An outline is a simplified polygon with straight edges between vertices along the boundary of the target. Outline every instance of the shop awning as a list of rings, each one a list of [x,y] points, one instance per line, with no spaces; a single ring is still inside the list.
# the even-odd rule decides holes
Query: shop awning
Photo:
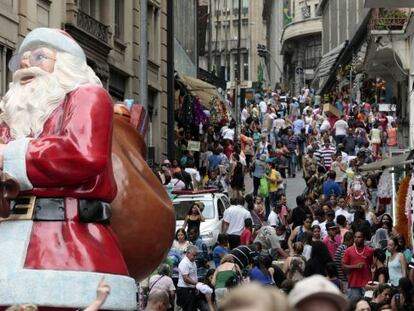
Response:
[[[318,89],[317,93],[319,94],[324,87],[329,78],[329,77],[337,62],[340,57],[345,49],[349,41],[345,41],[324,55],[323,56],[318,66],[315,71],[315,77],[312,83]]]
[[[177,79],[184,84],[187,90],[194,96],[198,96],[200,99],[202,105],[208,108],[210,108],[209,104],[213,96],[218,96],[222,98],[221,94],[220,94],[215,86],[208,83],[199,79],[181,74],[178,74]]]
[[[384,168],[402,166],[406,164],[414,162],[414,160],[410,159],[409,158],[409,154],[410,156],[411,152],[406,152],[402,154],[401,154],[391,157],[383,159],[383,160],[367,164],[360,167],[361,171],[368,171],[381,170]]]

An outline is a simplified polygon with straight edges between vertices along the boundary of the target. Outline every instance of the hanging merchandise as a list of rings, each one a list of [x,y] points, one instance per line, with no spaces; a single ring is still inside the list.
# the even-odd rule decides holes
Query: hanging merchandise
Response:
[[[406,239],[407,243],[413,242],[412,241],[413,236],[412,231],[413,226],[412,221],[412,210],[414,202],[413,190],[414,184],[414,174],[412,174],[407,190],[405,205],[405,215],[407,218],[407,222],[408,224],[406,229],[408,238],[407,241]]]
[[[182,109],[180,110],[179,120],[181,124],[185,129],[189,129],[191,127],[193,120],[193,114],[192,99],[191,95],[187,94],[183,97]]]
[[[199,97],[195,97],[193,100],[193,108],[194,120],[194,124],[198,127],[199,127],[201,123],[203,125],[207,124],[208,120],[208,119],[205,113],[204,112],[203,106],[201,105]]]
[[[406,200],[410,182],[410,178],[411,177],[407,176],[401,180],[398,191],[397,200],[396,223],[395,228],[398,233],[405,238],[405,241],[409,241],[408,237],[409,237],[407,229],[408,225],[408,221],[407,217],[405,213]]]
[[[378,190],[377,195],[379,199],[379,203],[382,204],[389,204],[391,203],[392,193],[393,193],[392,188],[392,178],[388,168],[384,170],[379,180],[378,186]]]
[[[364,182],[362,178],[362,176],[358,175],[354,177],[355,178],[351,181],[350,188],[348,194],[348,199],[350,203],[351,206],[361,206],[365,204],[366,198],[366,187]]]
[[[220,99],[219,97],[212,97],[211,102],[210,100],[209,106],[211,107],[210,112],[210,123],[213,125],[222,126],[228,123],[229,120],[228,117],[226,108],[224,104]]]

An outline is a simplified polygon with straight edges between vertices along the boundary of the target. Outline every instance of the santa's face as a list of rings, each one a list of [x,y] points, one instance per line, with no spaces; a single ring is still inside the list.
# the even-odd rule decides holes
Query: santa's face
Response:
[[[41,47],[33,50],[27,51],[23,54],[20,60],[20,69],[24,69],[32,67],[37,67],[49,73],[53,73],[56,60],[56,51],[46,47]],[[32,82],[35,76],[23,76],[19,82],[23,85]]]

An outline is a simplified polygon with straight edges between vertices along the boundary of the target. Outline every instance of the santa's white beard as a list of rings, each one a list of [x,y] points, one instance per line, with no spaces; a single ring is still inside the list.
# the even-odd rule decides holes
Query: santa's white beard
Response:
[[[32,67],[25,69],[21,69],[15,72],[13,77],[13,81],[10,85],[10,88],[0,103],[0,108],[3,112],[0,116],[0,122],[3,121],[9,126],[12,140],[25,137],[36,137],[41,134],[45,122],[64,99],[69,90],[65,90],[59,82],[58,74],[46,72],[36,67]],[[23,85],[20,84],[21,77],[33,76],[34,78],[30,83]]]

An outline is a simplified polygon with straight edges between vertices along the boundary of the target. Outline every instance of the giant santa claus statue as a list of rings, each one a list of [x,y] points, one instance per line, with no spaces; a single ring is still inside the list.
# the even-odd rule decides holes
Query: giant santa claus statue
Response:
[[[112,147],[113,103],[97,76],[87,64],[85,54],[79,45],[65,32],[57,29],[37,28],[28,34],[8,65],[14,76],[10,89],[0,103],[0,169],[18,183],[20,191],[17,197],[9,201],[10,206],[0,221],[0,311],[12,304],[31,303],[40,306],[40,310],[75,310],[86,306],[94,299],[96,286],[103,275],[113,290],[103,308],[109,310],[132,310],[136,308],[136,285],[134,279],[129,276],[127,263],[136,261],[137,252],[142,258],[151,258],[151,253],[141,254],[135,250],[134,255],[123,257],[121,250],[128,249],[128,243],[120,246],[117,235],[111,229],[111,213],[115,222],[121,223],[111,203],[117,195],[117,183],[114,177],[111,155]],[[170,232],[174,222],[172,211],[168,213],[167,224],[152,223],[157,227],[167,227]],[[154,245],[154,252],[161,258],[165,252],[165,245]],[[146,236],[132,237],[130,242],[145,245]],[[135,269],[134,273],[140,277],[149,272]],[[149,192],[145,200],[156,201],[155,196]],[[155,239],[162,240],[162,234],[156,233]],[[143,261],[146,270],[153,268]],[[118,202],[129,202],[124,197]],[[167,240],[173,234],[166,232]],[[139,167],[147,167],[142,162]],[[129,215],[123,210],[122,215]],[[132,202],[139,206],[140,202]]]

